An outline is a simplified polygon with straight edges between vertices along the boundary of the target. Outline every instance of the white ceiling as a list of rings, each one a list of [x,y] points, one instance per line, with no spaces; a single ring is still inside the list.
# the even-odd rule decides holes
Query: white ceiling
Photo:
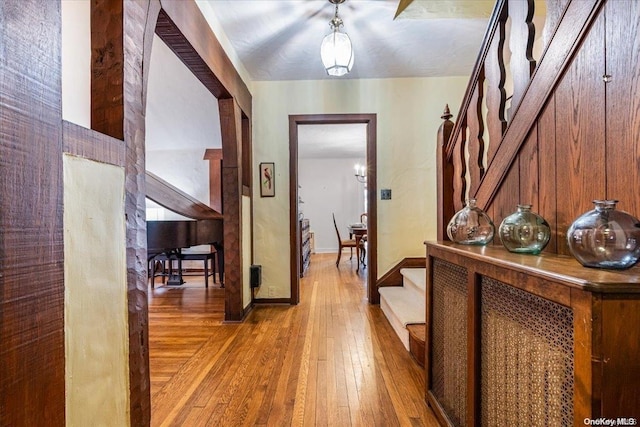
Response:
[[[324,125],[298,125],[298,154],[299,158],[323,158],[327,159],[344,158],[358,158],[365,159],[366,155],[366,148],[367,124],[328,124]]]
[[[340,79],[422,77],[469,75],[476,59],[495,0],[416,0],[394,21],[399,0],[348,0],[339,7],[339,15],[344,21],[343,29],[350,37],[354,47],[355,62],[352,72]],[[336,8],[326,0],[198,0],[198,4],[206,18],[218,21],[242,63],[254,81],[336,79],[325,72],[320,59],[320,45],[324,36],[330,32],[329,22]],[[366,151],[366,125],[305,125],[299,127],[299,158],[364,158]]]
[[[344,21],[343,30],[350,36],[354,49],[355,61],[353,71],[340,79],[418,77],[469,75],[477,56],[494,2],[493,0],[415,0],[397,19],[393,20],[399,0],[348,0],[339,7],[339,15]],[[324,36],[330,32],[329,22],[334,13],[334,6],[326,0],[199,0],[198,4],[206,17],[214,14],[253,81],[283,80],[310,80],[336,78],[327,76],[320,59],[320,45]]]

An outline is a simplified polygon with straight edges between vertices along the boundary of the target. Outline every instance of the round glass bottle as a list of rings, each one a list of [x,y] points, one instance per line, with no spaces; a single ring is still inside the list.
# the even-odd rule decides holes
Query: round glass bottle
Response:
[[[539,215],[531,211],[531,205],[518,204],[516,212],[504,218],[499,228],[499,234],[501,241],[505,248],[511,252],[519,253],[538,254],[543,250],[548,243],[550,238],[550,227],[546,220]]]
[[[468,199],[464,208],[457,212],[450,221],[447,228],[447,234],[450,240],[456,243],[471,245],[485,245],[491,242],[494,236],[495,230],[494,224],[486,213],[476,206],[476,199]]]
[[[617,200],[594,200],[595,209],[585,213],[575,220],[568,229],[567,238],[570,252],[583,266],[590,267],[616,269],[625,269],[634,265],[640,257],[640,224],[638,219],[627,213],[616,209]]]

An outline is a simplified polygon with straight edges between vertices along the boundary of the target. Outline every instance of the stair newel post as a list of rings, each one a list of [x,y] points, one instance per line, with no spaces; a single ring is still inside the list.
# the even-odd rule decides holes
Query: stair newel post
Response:
[[[454,205],[454,167],[452,159],[448,154],[451,150],[447,148],[451,142],[449,141],[455,124],[450,120],[453,116],[450,113],[449,106],[447,104],[441,117],[444,121],[439,128],[437,138],[437,240],[448,240],[446,229],[446,225],[455,212]]]

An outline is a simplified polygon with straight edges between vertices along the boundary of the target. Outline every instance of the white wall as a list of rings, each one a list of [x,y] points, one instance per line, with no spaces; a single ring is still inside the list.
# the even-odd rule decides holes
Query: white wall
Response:
[[[266,298],[266,289],[274,286],[277,298],[290,297],[289,258],[289,177],[288,173],[289,155],[288,115],[293,114],[349,113],[377,113],[377,189],[392,188],[392,200],[380,201],[378,193],[378,270],[380,277],[405,257],[424,256],[423,240],[435,238],[437,225],[436,216],[436,137],[444,105],[448,102],[455,115],[468,81],[468,75],[461,77],[303,81],[253,82],[253,120],[254,168],[262,161],[274,161],[276,165],[276,198],[259,198],[258,176],[254,177],[254,243],[255,263],[263,265],[263,286],[256,296]]]
[[[91,40],[90,17],[90,1],[62,0],[61,4],[62,24],[62,107],[63,119],[90,129],[91,115],[90,107],[91,73]]]
[[[209,161],[202,159],[207,148],[221,148],[221,131],[218,104],[217,100],[156,34],[154,36],[149,73],[146,112],[146,133],[145,137],[146,159],[146,169],[205,204],[209,204]],[[166,212],[164,216],[168,219],[176,218],[174,213]]]
[[[337,223],[342,239],[348,239],[347,225],[360,221],[360,214],[364,212],[364,184],[357,181],[354,175],[354,167],[356,163],[364,164],[364,158],[342,159],[321,159],[299,159],[299,194],[304,203],[300,205],[300,209],[310,221],[310,228],[314,233],[316,253],[337,252],[338,248],[337,238],[331,213],[335,213]]]

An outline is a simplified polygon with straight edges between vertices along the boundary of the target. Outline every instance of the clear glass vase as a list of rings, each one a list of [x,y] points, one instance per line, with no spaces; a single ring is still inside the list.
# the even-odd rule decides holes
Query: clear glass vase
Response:
[[[456,213],[449,222],[447,229],[447,234],[450,240],[456,243],[471,245],[485,245],[491,242],[494,236],[495,230],[494,224],[486,213],[476,206],[476,199],[469,199],[466,203],[465,207]]]
[[[640,257],[640,224],[638,219],[627,213],[616,209],[617,200],[594,200],[595,209],[585,213],[575,220],[568,230],[567,236],[569,248],[572,254],[583,266],[590,267],[614,269],[625,269],[634,265]]]
[[[550,229],[549,225],[545,219],[539,215],[531,211],[531,205],[522,205],[518,204],[516,212],[504,218],[499,228],[499,234],[501,241],[505,248],[511,252],[519,253],[538,254],[543,250],[548,243],[550,238]]]

